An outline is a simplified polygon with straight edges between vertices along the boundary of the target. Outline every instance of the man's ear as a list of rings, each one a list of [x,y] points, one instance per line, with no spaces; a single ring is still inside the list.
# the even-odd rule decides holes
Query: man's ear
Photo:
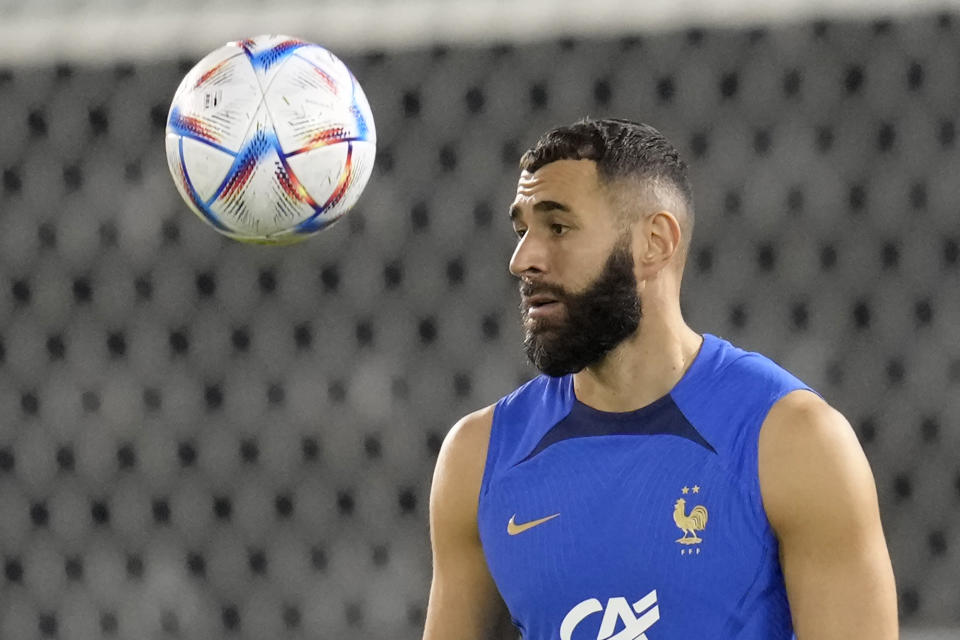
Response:
[[[635,245],[640,279],[646,279],[654,276],[673,261],[679,250],[682,237],[682,231],[677,217],[669,211],[661,210],[649,215],[637,225],[640,238],[635,237]]]

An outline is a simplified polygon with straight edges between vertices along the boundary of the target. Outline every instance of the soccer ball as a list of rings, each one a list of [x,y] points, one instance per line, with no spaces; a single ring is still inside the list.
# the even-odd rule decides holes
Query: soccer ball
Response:
[[[371,109],[359,84],[345,64],[323,47],[287,36],[262,36],[230,43],[205,56],[183,79],[172,101],[166,128],[166,150],[169,167],[177,188],[191,210],[219,232],[235,240],[265,244],[288,244],[307,238],[334,223],[356,203],[371,174],[375,157],[376,135]]]

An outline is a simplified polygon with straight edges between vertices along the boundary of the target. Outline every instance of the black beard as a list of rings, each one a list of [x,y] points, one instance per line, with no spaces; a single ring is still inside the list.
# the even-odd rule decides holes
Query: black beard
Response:
[[[613,349],[637,331],[641,317],[641,302],[638,296],[632,251],[628,243],[619,241],[608,258],[600,275],[581,293],[568,293],[559,285],[521,283],[520,289],[523,296],[527,297],[541,293],[551,294],[564,306],[565,317],[559,320],[527,320],[528,305],[520,303],[525,329],[524,347],[528,358],[544,374],[555,377],[577,372],[600,361]]]

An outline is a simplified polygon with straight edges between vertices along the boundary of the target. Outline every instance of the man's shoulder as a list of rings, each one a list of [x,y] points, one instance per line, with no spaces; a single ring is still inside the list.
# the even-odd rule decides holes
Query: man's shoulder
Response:
[[[495,412],[494,418],[497,422],[524,423],[531,418],[536,422],[554,419],[568,411],[573,399],[573,388],[572,375],[557,377],[541,374],[524,383],[498,400],[494,406]]]
[[[462,417],[448,432],[439,451],[431,492],[431,526],[440,526],[474,535],[479,494],[488,445],[494,407],[491,405]]]
[[[512,391],[501,398],[494,406],[522,402],[528,398],[538,396],[545,392],[548,388],[553,387],[564,380],[564,377],[557,378],[548,376],[544,374],[540,374],[521,384]]]
[[[779,502],[790,503],[792,492],[812,477],[826,474],[843,475],[843,469],[865,463],[864,454],[853,429],[844,416],[820,396],[805,390],[797,390],[782,397],[773,406],[763,422],[758,443],[758,451],[761,473],[760,481],[768,503],[777,501],[778,494],[771,489],[773,485],[790,487],[789,491],[782,492]],[[799,484],[793,484],[797,478],[805,479]]]
[[[784,396],[772,407],[763,424],[762,437],[769,442],[776,442],[777,446],[770,448],[781,454],[793,457],[808,447],[812,458],[816,458],[813,452],[823,450],[835,450],[838,445],[838,440],[845,440],[847,445],[855,442],[856,437],[851,427],[842,414],[820,396],[802,389]]]
[[[543,375],[538,375],[515,389],[492,404],[466,415],[456,422],[447,434],[441,449],[441,456],[447,449],[447,455],[459,460],[463,458],[478,458],[485,462],[495,418],[498,414],[521,414],[526,412],[530,404],[542,402],[544,395],[562,383],[563,378],[553,378]]]
[[[714,377],[729,384],[740,385],[747,389],[763,390],[772,387],[781,389],[784,393],[790,390],[809,387],[793,373],[771,357],[762,353],[745,349],[721,338],[714,337],[718,344],[716,359],[713,369]]]
[[[756,442],[764,421],[773,406],[784,397],[801,390],[812,391],[806,384],[769,358],[759,353],[745,350],[713,336],[705,337],[705,350],[701,350],[702,360],[698,357],[687,376],[670,394],[684,416],[711,446],[732,465],[731,470],[741,475],[752,485],[755,481]]]
[[[487,448],[496,405],[489,405],[464,416],[454,424],[448,433],[441,448],[441,456],[453,457],[460,461],[464,458],[476,456],[483,458]],[[480,455],[482,449],[483,456]]]
[[[776,530],[782,533],[784,524],[792,519],[799,502],[810,505],[837,500],[839,494],[864,492],[868,496],[873,485],[868,463],[854,431],[845,417],[822,398],[811,393],[799,391],[787,395],[774,405],[764,422],[759,439],[759,459],[760,483],[768,513]]]

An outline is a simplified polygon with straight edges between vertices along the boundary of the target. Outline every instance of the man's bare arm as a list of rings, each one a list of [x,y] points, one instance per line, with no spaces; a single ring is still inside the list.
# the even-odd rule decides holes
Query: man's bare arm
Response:
[[[820,398],[806,391],[795,392],[778,401],[765,420],[759,442],[759,474],[765,509],[780,542],[780,554],[797,640],[847,640],[854,637],[875,640],[895,640],[898,636],[897,605],[893,572],[881,525],[875,483],[865,456],[848,422]]]
[[[479,493],[488,445],[493,411],[491,407],[466,416],[455,425],[446,438],[440,451],[434,475],[430,501],[430,526],[433,555],[433,577],[426,619],[424,640],[505,640],[517,637],[505,606],[489,573],[478,534],[477,517]]]

